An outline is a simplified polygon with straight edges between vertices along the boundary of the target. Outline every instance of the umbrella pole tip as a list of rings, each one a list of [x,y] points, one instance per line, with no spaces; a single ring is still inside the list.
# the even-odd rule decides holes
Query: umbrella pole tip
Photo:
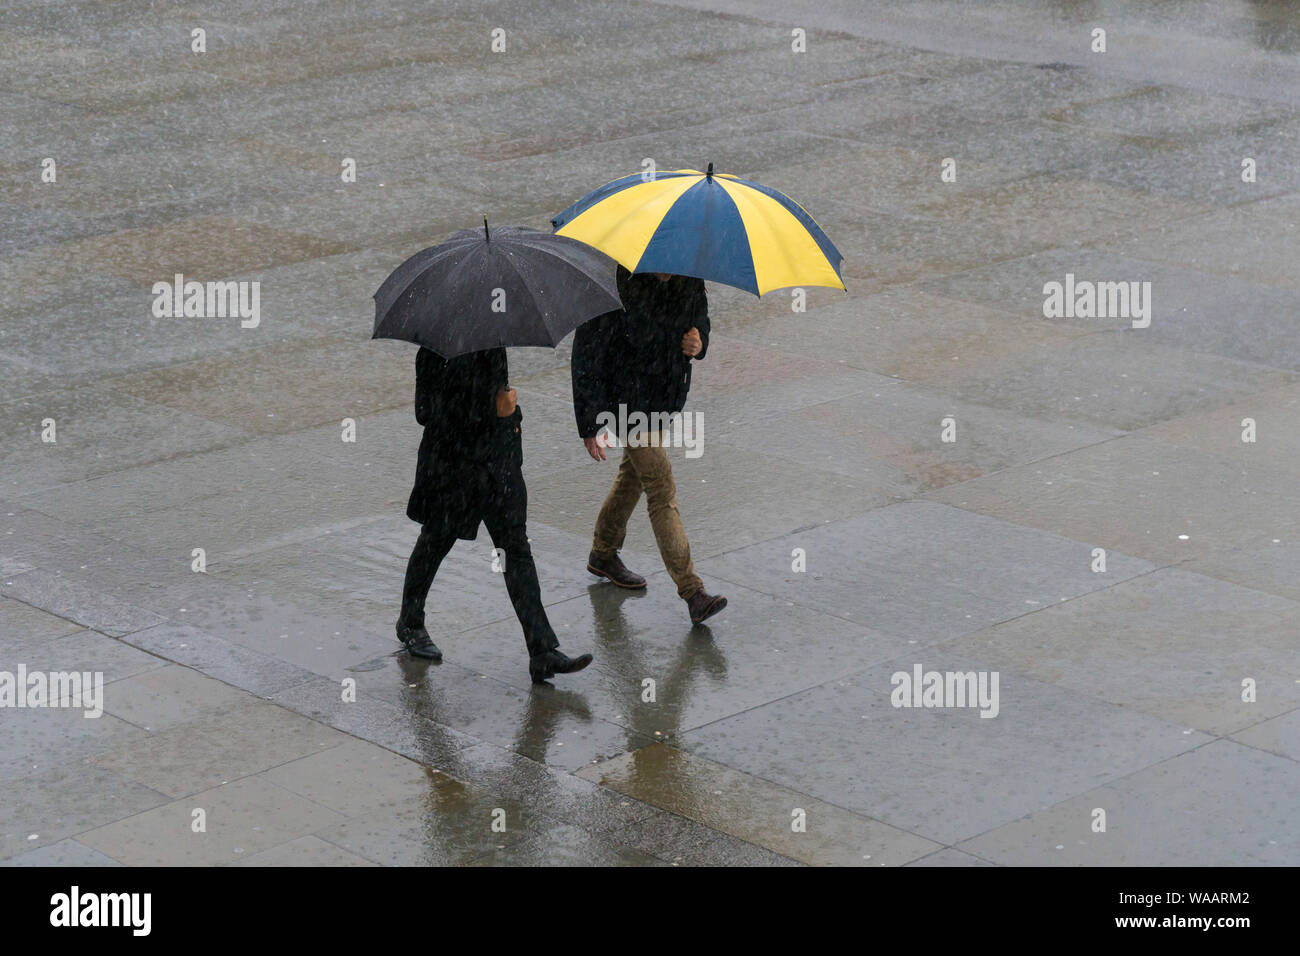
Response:
[[[706,178],[712,179],[714,171],[714,164],[710,161],[707,166]]]
[[[487,218],[484,214],[483,220],[485,236],[485,241],[490,241],[490,235]]]

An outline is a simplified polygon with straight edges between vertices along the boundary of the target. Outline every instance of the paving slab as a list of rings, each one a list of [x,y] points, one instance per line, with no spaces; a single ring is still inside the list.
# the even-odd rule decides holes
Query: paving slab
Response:
[[[79,834],[78,841],[129,866],[208,866],[235,863],[246,854],[252,855],[328,827],[343,819],[339,815],[257,777],[249,777],[218,786]],[[199,820],[193,812],[202,809],[204,830],[196,833]]]
[[[244,430],[212,421],[199,415],[175,410],[97,385],[60,391],[51,391],[7,404],[0,413],[0,466],[4,473],[4,494],[15,498],[53,486],[83,480],[196,451],[203,451],[241,442],[248,436]],[[53,443],[42,439],[51,418],[55,428]]]
[[[834,806],[664,745],[656,744],[581,772],[583,776],[652,804],[808,864],[844,866],[898,865],[939,847],[927,841]]]
[[[932,493],[933,498],[963,508],[1059,534],[1096,547],[1115,549],[1160,564],[1179,562],[1218,550],[1230,549],[1263,539],[1294,540],[1299,515],[1295,499],[1285,493],[1289,480],[1283,471],[1259,466],[1248,471],[1213,456],[1133,436],[1127,436],[1070,452],[1047,461],[1017,467]]]
[[[344,735],[277,706],[248,698],[170,729],[161,729],[144,741],[100,753],[92,759],[96,766],[111,770],[173,798],[186,796],[250,776],[277,765],[344,743]]]
[[[581,692],[560,687],[538,692],[527,692],[453,662],[432,665],[403,656],[382,659],[378,668],[355,672],[357,700],[365,695],[397,708],[412,726],[438,725],[559,768],[575,770],[597,759],[612,756],[649,743],[651,739],[596,715]],[[518,667],[526,672],[526,662],[521,652]]]
[[[53,868],[78,867],[96,868],[105,867],[121,867],[121,863],[107,855],[91,849],[72,839],[65,839],[41,848],[17,855],[0,861],[0,866]]]
[[[1262,750],[1288,757],[1294,760],[1300,760],[1300,712],[1292,711],[1286,714],[1253,725],[1231,735],[1234,740]]]
[[[1294,860],[1298,849],[1286,808],[1294,805],[1300,782],[1300,764],[1222,739],[1132,774],[960,844],[960,848],[1006,866],[1279,866]],[[1097,808],[1105,811],[1105,833],[1092,831]]]
[[[947,846],[1062,800],[1085,788],[1116,779],[1209,741],[1209,736],[1009,672],[1000,673],[1000,714],[984,720],[974,708],[896,708],[891,706],[892,674],[915,666],[963,673],[990,669],[986,661],[925,650],[736,715],[685,735],[679,745],[694,755],[716,761]],[[857,758],[851,762],[835,758],[844,740],[852,740]]]
[[[1169,567],[1133,578],[935,647],[938,651],[975,653],[995,667],[1017,672],[1077,693],[1086,693],[1184,726],[1223,736],[1300,706],[1300,686],[1296,682],[1294,635],[1300,616],[1300,603]],[[1254,685],[1254,700],[1244,700],[1246,680]],[[1159,667],[1148,666],[1152,659],[1161,659]]]
[[[306,835],[252,855],[241,857],[239,861],[230,865],[242,867],[372,867],[380,864],[348,852],[313,835]]]
[[[1153,564],[1128,555],[1110,554],[1105,575],[1092,572],[1091,545],[993,520],[958,508],[938,507],[928,502],[908,502],[731,552],[702,562],[700,572],[753,587],[790,601],[925,644],[971,632],[996,621],[1018,617],[1149,571]],[[795,548],[802,550],[806,570],[796,570]]]
[[[707,574],[705,586],[728,597],[729,607],[703,625],[691,625],[684,605],[664,571],[649,576],[647,592],[629,592],[606,582],[594,583],[585,595],[548,607],[549,618],[566,653],[592,652],[595,661],[582,678],[556,677],[556,697],[578,701],[594,716],[625,729],[629,751],[650,739],[668,740],[688,730],[821,683],[842,672],[898,652],[907,645],[903,638],[844,620]],[[446,659],[514,686],[525,693],[530,687],[520,650],[496,636],[494,627],[485,627],[440,638]]]
[[[0,859],[11,860],[28,856],[34,851],[45,850],[44,862],[31,865],[63,865],[51,857],[55,854],[73,859],[87,856],[93,852],[83,845],[68,846],[68,838],[85,831],[167,803],[166,796],[113,772],[85,764],[75,759],[66,759],[42,771],[29,775],[6,775],[6,799],[0,805]]]
[[[113,637],[121,637],[162,622],[162,618],[147,610],[119,600],[115,595],[92,588],[63,575],[40,568],[14,575],[0,584],[0,593]]]

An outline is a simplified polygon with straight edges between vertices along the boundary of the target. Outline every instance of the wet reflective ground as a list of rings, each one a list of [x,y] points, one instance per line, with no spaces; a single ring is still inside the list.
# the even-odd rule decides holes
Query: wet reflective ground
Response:
[[[102,672],[103,717],[60,708],[0,708],[0,861],[10,864],[683,865],[1300,864],[1300,493],[1300,277],[1300,8],[1287,2],[1008,3],[697,0],[678,6],[641,2],[447,2],[199,2],[142,16],[128,4],[15,2],[0,12],[0,574],[0,670]],[[403,514],[420,434],[412,416],[413,347],[369,340],[373,290],[403,257],[482,216],[541,227],[572,199],[651,158],[662,168],[717,166],[785,189],[814,214],[843,251],[848,295],[809,289],[806,311],[711,286],[713,339],[687,406],[704,414],[704,455],[674,458],[679,500],[700,574],[731,606],[693,629],[658,558],[643,508],[631,522],[625,560],[650,579],[645,594],[619,591],[585,573],[591,527],[616,465],[588,460],[572,425],[567,347],[511,353],[524,422],[531,533],[548,609],[565,650],[595,654],[593,668],[536,688],[487,536],[456,545],[431,592],[429,627],[447,659],[434,667],[395,653],[392,625],[415,527]],[[152,284],[185,279],[260,281],[260,319],[155,317]],[[1044,285],[1077,281],[1150,283],[1149,326],[1128,315],[1044,317]],[[997,673],[996,717],[972,707],[894,707],[895,674]]]

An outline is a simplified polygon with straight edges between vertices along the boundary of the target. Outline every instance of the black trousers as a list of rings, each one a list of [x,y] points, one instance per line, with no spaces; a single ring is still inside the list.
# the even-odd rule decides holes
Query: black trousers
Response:
[[[516,509],[491,505],[485,509],[482,517],[494,546],[504,553],[504,576],[509,595],[522,629],[529,654],[536,655],[557,648],[558,641],[543,607],[537,574],[524,523],[518,520]],[[401,622],[411,627],[423,627],[425,601],[439,566],[458,539],[457,531],[441,521],[424,524],[408,562],[404,585]]]

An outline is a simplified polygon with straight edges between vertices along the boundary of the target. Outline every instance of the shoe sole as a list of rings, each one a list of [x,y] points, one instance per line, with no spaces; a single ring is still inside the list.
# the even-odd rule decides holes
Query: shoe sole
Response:
[[[638,584],[626,584],[619,581],[607,572],[599,570],[588,564],[586,567],[589,572],[597,576],[605,578],[610,581],[618,587],[633,590],[645,589],[648,586],[644,580]]]
[[[727,598],[719,596],[715,600],[697,620],[693,615],[691,619],[693,624],[699,624],[717,614],[727,607]]]

